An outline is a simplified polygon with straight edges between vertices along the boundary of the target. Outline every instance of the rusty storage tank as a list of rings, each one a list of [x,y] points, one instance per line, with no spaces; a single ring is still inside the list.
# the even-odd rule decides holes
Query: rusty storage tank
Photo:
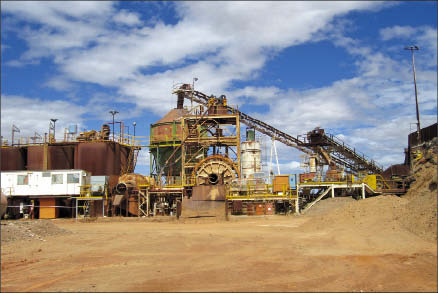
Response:
[[[48,146],[48,169],[58,170],[69,169],[74,169],[74,157],[75,145],[69,145],[65,146],[57,145]]]
[[[43,167],[44,159],[44,146],[30,146],[28,147],[27,156],[27,170],[43,170],[44,166]]]
[[[0,149],[1,157],[1,162],[0,160],[1,167],[1,171],[12,171],[25,170],[26,166],[27,158],[27,148],[23,147],[3,147]]]
[[[94,176],[100,176],[119,175],[121,172],[121,145],[117,143],[109,141],[110,142],[90,142],[78,144],[74,162],[74,169],[80,169],[88,171]],[[127,157],[123,159],[127,162]]]
[[[182,108],[175,108],[170,111],[160,120],[150,126],[150,145],[151,143],[150,151],[158,166],[163,166],[169,157],[173,152],[175,147],[174,144],[180,143],[182,139],[182,135],[181,118],[189,112]],[[181,164],[174,164],[169,168],[165,168],[164,173],[169,176],[179,176],[181,171]],[[181,151],[179,149],[173,157],[177,158],[181,155]]]

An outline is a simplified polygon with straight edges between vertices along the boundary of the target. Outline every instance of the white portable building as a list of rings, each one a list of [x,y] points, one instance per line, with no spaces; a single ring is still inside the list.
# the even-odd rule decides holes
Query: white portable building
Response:
[[[36,171],[31,171],[27,170],[23,171],[11,171],[1,172],[1,189],[4,194],[8,196],[27,196],[31,197],[50,196],[79,196],[80,194],[81,186],[89,184],[90,180],[90,174],[83,170],[58,170]]]

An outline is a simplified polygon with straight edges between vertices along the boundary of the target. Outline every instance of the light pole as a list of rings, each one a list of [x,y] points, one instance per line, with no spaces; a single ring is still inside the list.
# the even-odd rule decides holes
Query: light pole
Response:
[[[51,122],[51,126],[49,130],[53,129],[53,139],[55,142],[55,127],[56,121],[59,119],[52,119],[54,118],[50,119],[52,123]],[[49,133],[50,135],[50,130]]]
[[[421,140],[421,135],[420,120],[419,113],[418,98],[416,80],[416,75],[415,64],[414,51],[418,51],[420,47],[416,46],[409,46],[404,48],[406,50],[410,50],[411,52],[412,57],[413,75],[414,80],[415,96],[416,107],[417,127],[417,143],[420,144]]]
[[[114,132],[115,128],[114,130],[115,126],[115,122],[114,117],[118,112],[119,114],[119,112],[115,110],[108,111],[110,112],[108,113],[112,114],[112,118],[113,122],[112,125],[113,123],[113,141],[115,141],[115,134]]]

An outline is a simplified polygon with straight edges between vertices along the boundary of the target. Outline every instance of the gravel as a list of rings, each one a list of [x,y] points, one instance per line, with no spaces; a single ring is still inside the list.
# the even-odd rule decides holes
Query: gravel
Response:
[[[3,243],[21,240],[29,241],[32,240],[46,241],[45,237],[50,236],[62,234],[71,233],[64,229],[59,228],[49,220],[11,220],[9,221],[1,221],[1,242]]]

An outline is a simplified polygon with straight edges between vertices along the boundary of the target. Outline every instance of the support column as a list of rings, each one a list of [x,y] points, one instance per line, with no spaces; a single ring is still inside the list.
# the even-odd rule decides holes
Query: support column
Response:
[[[331,197],[334,198],[335,196],[334,189],[334,185],[331,185]]]
[[[362,183],[362,199],[365,199],[365,185],[366,184]]]
[[[150,214],[150,195],[148,189],[146,189],[146,194],[147,200],[146,205],[147,203],[147,215],[149,218]]]
[[[299,214],[299,194],[300,188],[299,190],[299,186],[297,183],[297,194],[295,208],[295,213],[298,214]]]

